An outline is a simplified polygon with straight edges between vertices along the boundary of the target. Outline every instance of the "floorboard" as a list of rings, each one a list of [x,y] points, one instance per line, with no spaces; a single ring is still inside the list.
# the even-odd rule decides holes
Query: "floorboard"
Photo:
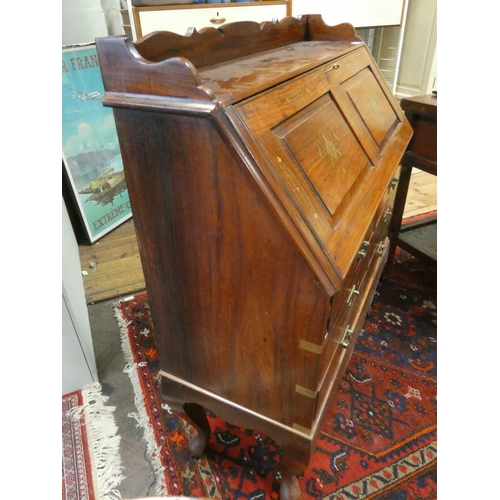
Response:
[[[133,218],[132,218],[91,246],[83,245],[79,246],[81,268],[82,268],[84,286],[87,303],[91,304],[121,296],[136,293],[145,289],[144,277],[138,247]]]

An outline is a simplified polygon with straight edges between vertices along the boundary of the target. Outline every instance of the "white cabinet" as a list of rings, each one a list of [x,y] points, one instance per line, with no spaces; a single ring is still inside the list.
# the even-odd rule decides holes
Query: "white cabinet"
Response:
[[[77,243],[65,205],[63,200],[62,207],[62,395],[81,389],[86,385],[98,381],[98,375],[85,296]]]
[[[305,14],[321,14],[325,22],[330,25],[334,25],[346,22],[352,24],[355,28],[397,25],[402,23],[405,0],[327,0],[293,0],[292,5],[292,14],[294,17]]]
[[[437,0],[411,0],[409,4],[402,53],[401,63],[396,94],[398,98],[408,97],[428,94],[437,89]]]
[[[77,331],[77,326],[74,319],[73,313],[70,309],[71,304],[68,304],[68,298],[63,291],[62,300],[62,395],[68,394],[77,390],[81,390],[85,386],[98,380],[93,353],[89,359],[88,352],[84,351],[82,343],[82,333]]]
[[[225,24],[240,21],[253,21],[258,22],[269,21],[275,18],[279,20],[287,16],[288,1],[270,1],[254,3],[208,4],[197,4],[154,7],[132,7],[135,29],[137,39],[155,31],[168,31],[184,35],[190,27],[194,27],[198,31],[202,28],[211,26],[217,28]]]

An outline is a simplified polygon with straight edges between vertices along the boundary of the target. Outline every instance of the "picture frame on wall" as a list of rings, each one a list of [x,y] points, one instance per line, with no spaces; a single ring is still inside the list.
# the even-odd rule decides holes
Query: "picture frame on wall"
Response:
[[[63,195],[79,243],[92,244],[132,217],[132,213],[114,118],[113,109],[103,106],[104,88],[95,43],[62,47],[62,133]]]

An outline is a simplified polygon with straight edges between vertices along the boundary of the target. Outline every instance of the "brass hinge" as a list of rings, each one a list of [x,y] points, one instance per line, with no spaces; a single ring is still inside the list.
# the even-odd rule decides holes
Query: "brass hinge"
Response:
[[[323,350],[323,346],[312,343],[308,341],[302,340],[300,340],[299,347],[304,350],[318,355],[322,354]]]
[[[309,435],[311,434],[311,429],[309,429],[298,424],[294,423],[293,423],[292,427],[296,430],[304,434]]]
[[[308,397],[312,399],[316,399],[317,395],[318,395],[318,391],[313,391],[297,384],[296,387],[296,392],[297,392]]]

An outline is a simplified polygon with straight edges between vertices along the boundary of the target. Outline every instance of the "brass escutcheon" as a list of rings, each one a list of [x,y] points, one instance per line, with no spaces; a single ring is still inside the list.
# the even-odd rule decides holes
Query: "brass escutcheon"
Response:
[[[332,67],[328,68],[327,68],[324,70],[325,72],[326,73],[335,69],[335,70],[339,68],[339,64],[337,63],[335,63]]]

